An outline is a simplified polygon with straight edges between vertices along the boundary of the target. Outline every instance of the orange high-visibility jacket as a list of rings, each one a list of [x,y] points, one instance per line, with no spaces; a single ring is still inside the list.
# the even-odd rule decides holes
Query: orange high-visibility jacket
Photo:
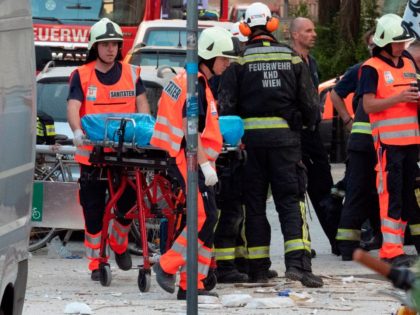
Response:
[[[84,98],[80,110],[81,119],[84,115],[98,113],[132,113],[136,112],[136,83],[140,73],[140,68],[126,63],[122,63],[122,73],[118,82],[112,85],[105,85],[100,82],[96,76],[95,67],[96,62],[94,61],[78,68],[82,89],[84,94]],[[81,164],[90,165],[89,161],[89,156],[92,150],[92,146],[78,146],[75,156],[75,160]]]
[[[181,144],[184,137],[183,124],[183,117],[182,112],[184,104],[186,100],[187,80],[187,75],[185,71],[181,71],[176,77],[172,79],[164,89],[158,105],[158,112],[155,126],[151,141],[151,145],[164,149],[169,153],[171,157],[176,157],[181,150]],[[207,81],[203,75],[199,72],[198,76],[204,78],[206,83],[205,93],[208,106],[207,106],[205,127],[201,135],[201,139],[202,145],[207,157],[211,161],[215,161],[222,148],[222,138],[219,125],[216,103]]]
[[[379,146],[379,142],[390,145],[405,145],[420,144],[418,117],[417,119],[417,103],[399,103],[389,108],[375,113],[370,113],[369,117],[372,129],[372,134],[375,144]],[[407,88],[413,83],[417,84],[415,67],[408,58],[403,57],[404,65],[402,68],[396,68],[389,65],[377,57],[372,57],[363,64],[368,65],[376,69],[378,73],[378,83],[376,97],[380,99],[388,98],[399,93]]]

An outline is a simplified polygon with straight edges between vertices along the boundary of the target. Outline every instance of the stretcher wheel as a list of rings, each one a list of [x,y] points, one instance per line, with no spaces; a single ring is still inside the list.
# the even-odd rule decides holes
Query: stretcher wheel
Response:
[[[147,292],[150,290],[151,282],[151,277],[150,270],[141,269],[139,270],[138,281],[138,286],[140,291],[143,292]]]
[[[217,277],[214,271],[209,271],[208,275],[207,276],[203,281],[204,286],[205,290],[210,291],[214,289],[217,283]]]
[[[105,264],[101,264],[99,268],[100,270],[100,282],[102,286],[110,286],[112,278],[112,276],[110,266],[109,264],[103,263]]]

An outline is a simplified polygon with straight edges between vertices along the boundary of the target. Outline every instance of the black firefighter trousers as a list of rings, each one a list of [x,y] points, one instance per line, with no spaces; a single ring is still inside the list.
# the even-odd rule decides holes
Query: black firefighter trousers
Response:
[[[271,263],[269,253],[269,249],[271,237],[271,230],[266,214],[266,204],[268,189],[270,184],[274,201],[279,218],[285,244],[285,262],[286,268],[295,267],[311,272],[310,242],[304,202],[305,184],[305,171],[303,166],[300,162],[301,156],[300,146],[288,146],[290,147],[256,148],[247,148],[247,161],[244,168],[243,181],[244,202],[246,211],[245,218],[245,233],[247,245],[249,269],[253,274],[264,273],[269,270]]]

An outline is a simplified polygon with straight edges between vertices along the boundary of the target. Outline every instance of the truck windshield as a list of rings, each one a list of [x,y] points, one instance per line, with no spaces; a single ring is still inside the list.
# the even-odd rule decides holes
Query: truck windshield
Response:
[[[39,19],[41,23],[45,23],[73,24],[82,21],[87,22],[84,24],[92,24],[104,17],[107,17],[121,26],[138,26],[143,16],[145,0],[130,0],[126,1],[116,0],[37,0],[31,0],[33,19]]]

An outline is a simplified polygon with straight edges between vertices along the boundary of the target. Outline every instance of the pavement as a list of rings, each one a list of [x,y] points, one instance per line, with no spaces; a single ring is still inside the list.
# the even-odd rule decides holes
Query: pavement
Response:
[[[271,255],[272,261],[272,268],[278,271],[279,275],[270,286],[259,286],[251,287],[247,285],[217,284],[215,291],[219,294],[219,298],[199,305],[199,314],[294,314],[393,314],[401,303],[393,297],[382,292],[393,288],[387,281],[364,267],[354,262],[342,262],[340,258],[331,254],[329,244],[313,211],[309,223],[313,246],[318,255],[313,260],[314,273],[322,276],[325,284],[322,288],[305,288],[298,282],[290,281],[284,278],[283,241],[279,223],[272,199],[267,200],[267,211],[272,229]],[[165,293],[157,284],[153,272],[150,292],[140,293],[137,283],[138,267],[127,271],[118,270],[115,261],[111,258],[112,284],[108,287],[103,287],[97,282],[91,282],[82,242],[70,242],[67,247],[73,254],[83,256],[81,259],[53,259],[46,247],[33,253],[30,259],[28,281],[23,315],[50,315],[65,314],[64,310],[73,302],[84,303],[95,315],[126,314],[186,314],[186,301],[176,301],[176,294]],[[344,169],[343,164],[333,164],[333,172],[335,182],[342,176]],[[246,306],[227,307],[226,305],[238,298],[247,299]],[[133,266],[141,265],[141,257],[133,255]],[[288,290],[295,292],[289,297],[280,297],[279,293]],[[407,252],[412,254],[416,253],[412,247],[407,247]],[[377,250],[371,253],[377,257]]]

